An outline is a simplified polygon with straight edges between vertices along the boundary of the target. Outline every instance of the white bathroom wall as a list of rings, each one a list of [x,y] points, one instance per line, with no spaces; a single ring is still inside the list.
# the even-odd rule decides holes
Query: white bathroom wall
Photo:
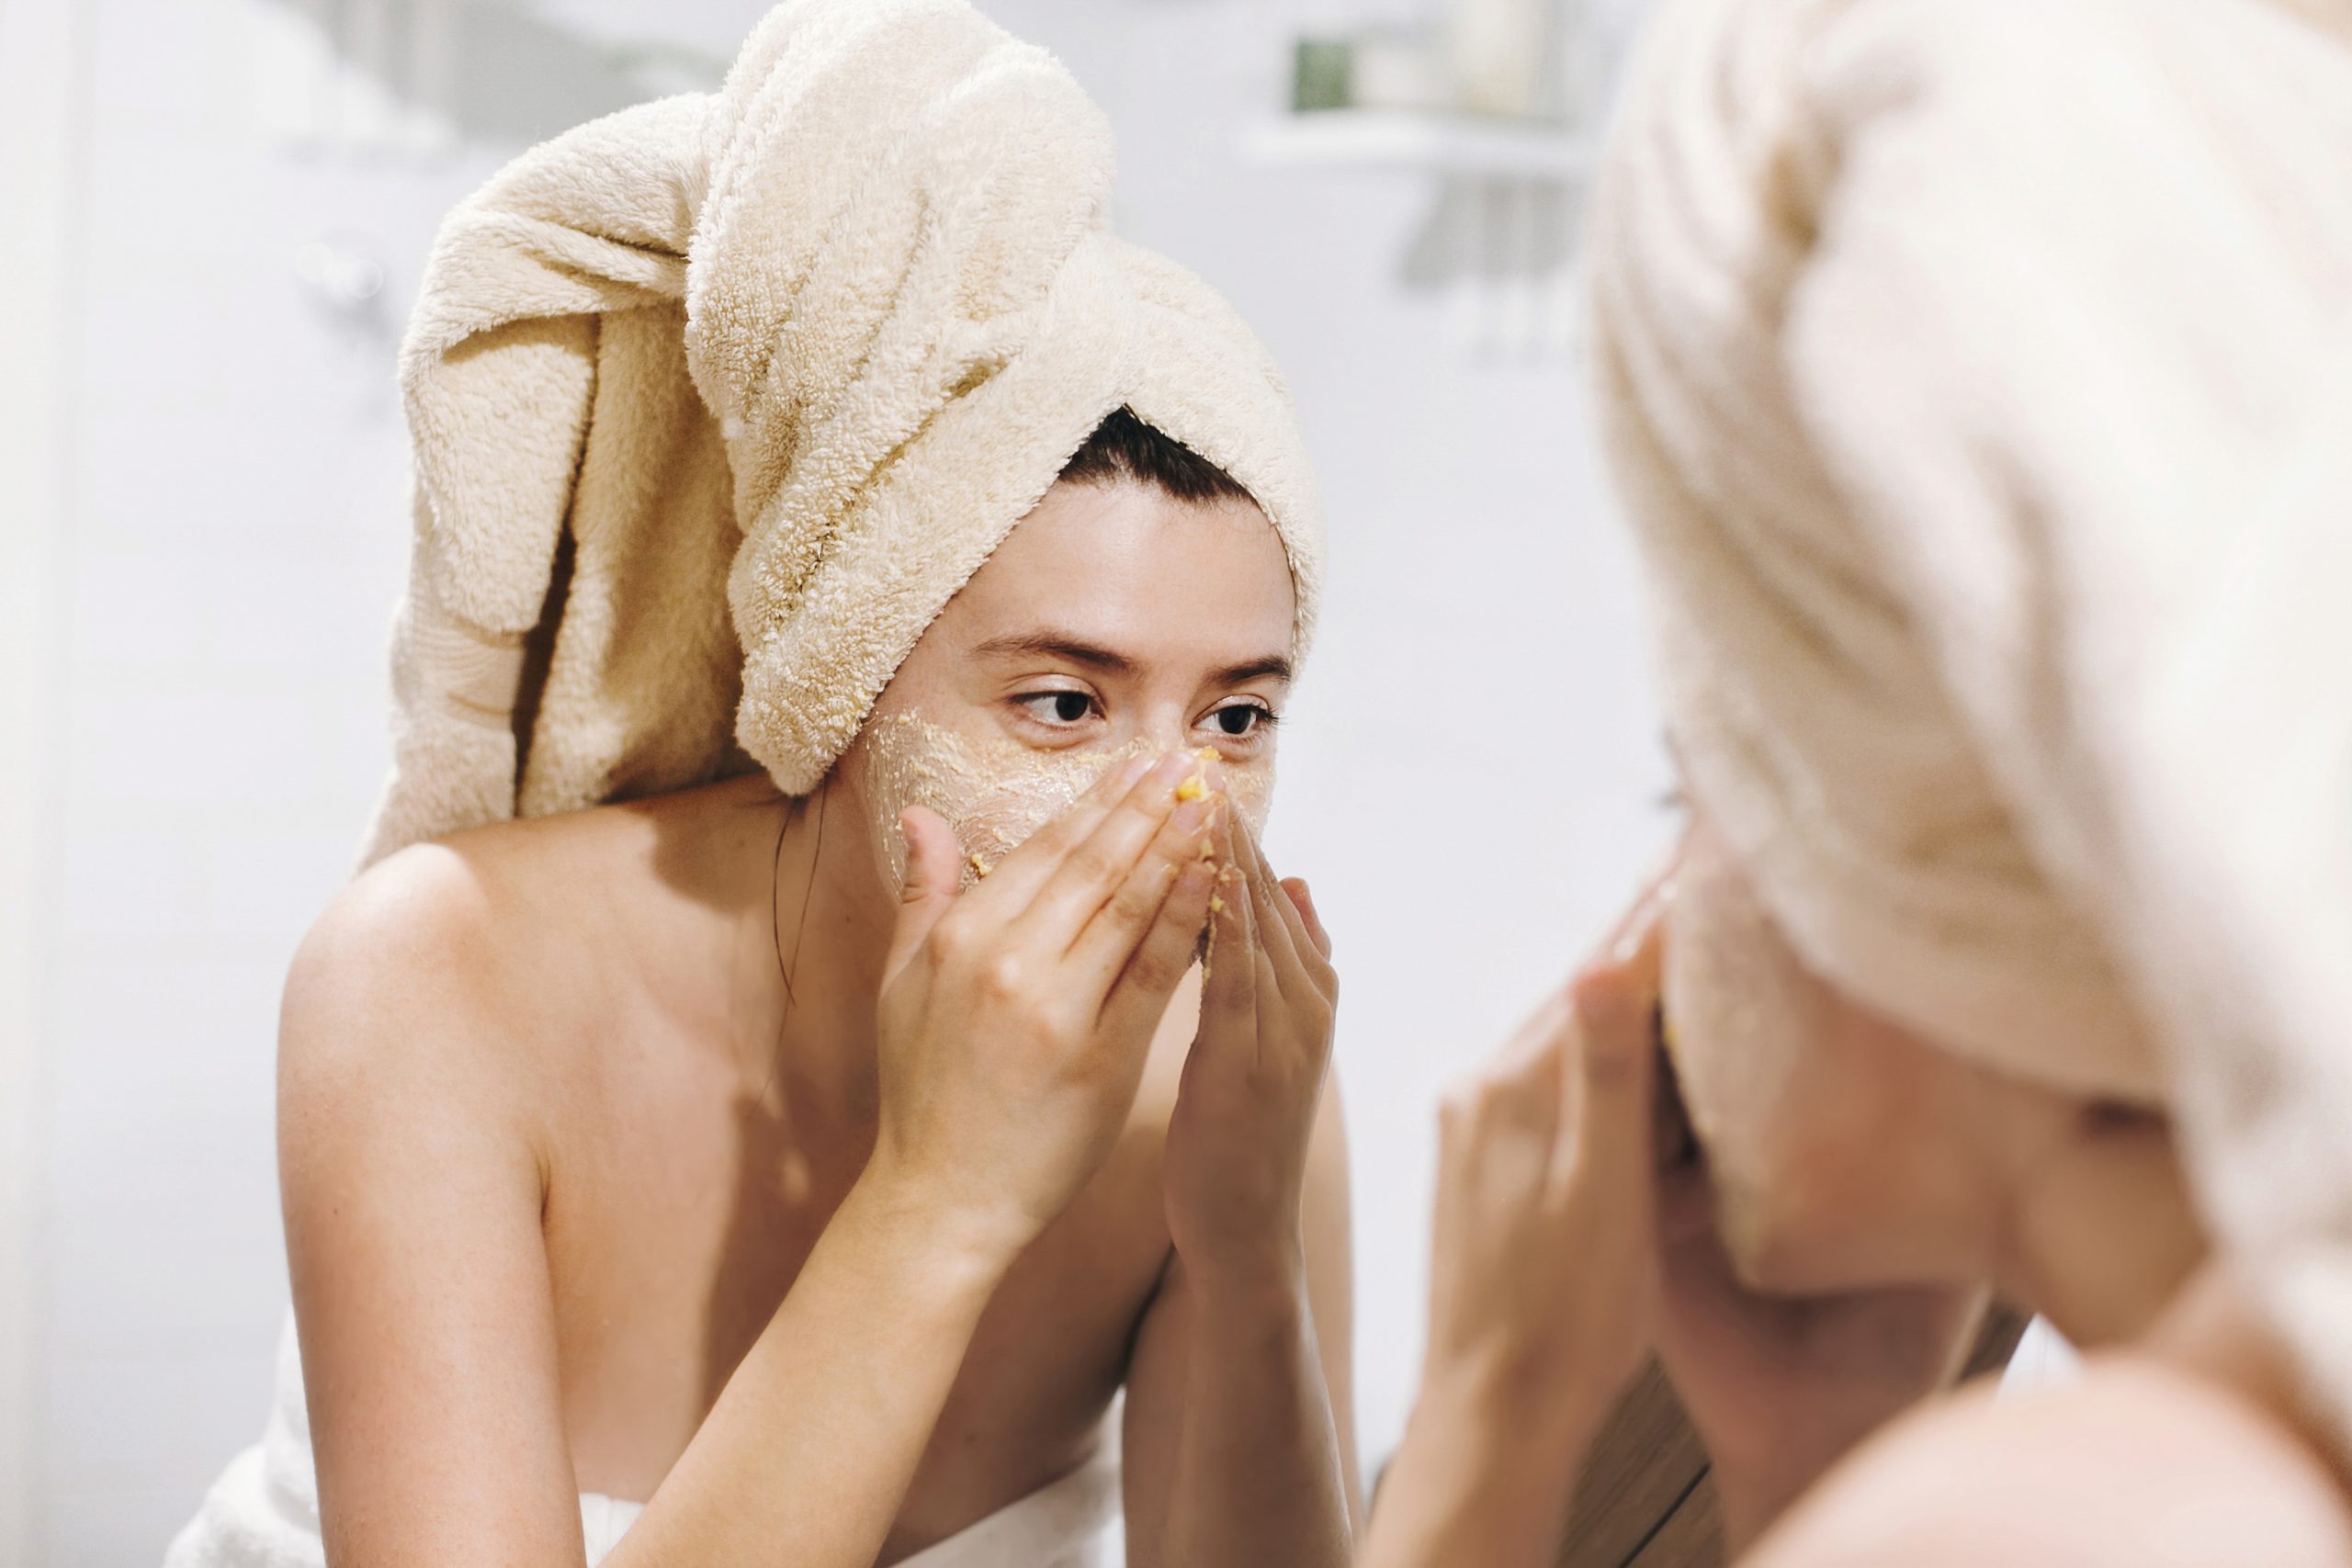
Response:
[[[22,739],[47,730],[53,697],[55,562],[65,495],[58,388],[66,354],[57,311],[23,307],[57,297],[70,275],[79,211],[74,177],[77,149],[65,130],[77,122],[77,28],[62,0],[0,0],[0,197],[12,220],[0,227],[0,271],[16,306],[0,312],[0,1563],[34,1562],[38,1320],[44,1292],[39,1267],[47,1213],[41,1179],[49,1062],[41,888],[49,783],[40,755]]]
[[[56,688],[47,741],[48,1181],[38,1464],[43,1540],[28,1563],[151,1565],[219,1465],[260,1431],[271,1347],[286,1297],[271,1153],[272,1044],[277,988],[292,944],[345,874],[384,763],[382,643],[404,557],[401,433],[389,374],[399,304],[442,209],[492,164],[478,152],[432,162],[297,152],[287,140],[309,101],[292,8],[261,0],[80,0],[80,231],[74,275],[54,301],[72,352],[59,386],[68,501],[51,604]],[[390,282],[376,307],[338,310],[302,282],[296,258],[316,241],[381,256]]]
[[[614,64],[616,39],[722,54],[763,8],[756,0],[447,0],[469,40],[434,126],[303,148],[321,100],[311,21],[392,0],[80,0],[83,264],[48,289],[65,347],[51,390],[65,440],[40,774],[52,781],[38,905],[51,1022],[35,1144],[51,1151],[40,1197],[35,1563],[149,1565],[224,1459],[257,1434],[284,1288],[271,1145],[271,1047],[278,978],[301,930],[344,876],[384,763],[382,643],[405,552],[401,434],[390,377],[395,332],[437,215],[519,141],[641,92],[648,69]],[[1275,857],[1312,879],[1338,939],[1345,979],[1340,1054],[1356,1157],[1363,1434],[1376,1456],[1401,1426],[1419,1337],[1433,1092],[1564,974],[1665,837],[1651,803],[1662,783],[1623,543],[1606,518],[1578,385],[1566,369],[1469,365],[1449,347],[1442,304],[1402,280],[1438,193],[1417,175],[1271,171],[1238,155],[1241,130],[1278,102],[1291,8],[1263,0],[995,0],[992,15],[1058,51],[1111,112],[1121,139],[1120,223],[1217,283],[1265,335],[1292,379],[1328,491],[1333,549],[1325,633],[1286,728]],[[384,279],[373,299],[333,301],[303,276],[364,280],[372,263]]]

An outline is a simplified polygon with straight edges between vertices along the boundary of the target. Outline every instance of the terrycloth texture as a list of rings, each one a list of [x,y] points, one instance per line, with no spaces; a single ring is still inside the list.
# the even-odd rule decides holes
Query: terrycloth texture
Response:
[[[415,551],[394,648],[396,765],[369,856],[465,826],[680,787],[747,767],[729,738],[793,794],[820,782],[924,628],[1032,505],[1101,419],[1121,404],[1225,468],[1252,493],[1285,543],[1297,592],[1296,652],[1314,621],[1321,548],[1319,508],[1293,409],[1270,360],[1236,315],[1196,277],[1106,231],[1113,148],[1106,123],[1059,65],[954,0],[787,0],[754,30],[719,94],[673,97],[595,121],[524,155],[452,214],[439,237],[402,353],[401,378],[413,446]]]
[[[324,1568],[313,1457],[295,1328],[289,1318],[281,1336],[277,1380],[264,1442],[238,1456],[208,1494],[198,1513],[170,1546],[163,1568]],[[1125,1555],[1118,1522],[1118,1456],[1114,1441],[1085,1465],[936,1544],[901,1561],[897,1568],[1113,1568]],[[595,1568],[640,1514],[644,1505],[588,1494],[580,1497],[587,1565]]]
[[[2325,0],[1671,0],[1628,92],[1599,191],[1593,261],[1606,426],[1652,575],[1668,706],[1692,793],[1724,829],[1801,953],[1849,993],[2000,1069],[2067,1088],[2171,1106],[2221,1245],[2255,1280],[2352,1446],[2352,2]]]

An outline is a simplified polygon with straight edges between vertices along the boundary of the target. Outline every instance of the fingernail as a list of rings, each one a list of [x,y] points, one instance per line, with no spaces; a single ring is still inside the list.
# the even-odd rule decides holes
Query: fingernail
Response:
[[[1123,790],[1132,787],[1151,767],[1153,761],[1148,755],[1129,757],[1117,763],[1114,774],[1115,786]]]
[[[1171,788],[1193,773],[1198,765],[1197,760],[1185,752],[1178,751],[1162,755],[1152,767],[1152,776],[1155,784]]]

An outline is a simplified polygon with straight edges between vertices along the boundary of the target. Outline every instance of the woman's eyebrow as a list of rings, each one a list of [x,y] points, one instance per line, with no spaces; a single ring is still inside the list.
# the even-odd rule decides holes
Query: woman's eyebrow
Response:
[[[1004,635],[985,640],[971,649],[974,658],[1018,657],[1055,659],[1110,674],[1131,675],[1138,671],[1137,662],[1130,657],[1065,633],[1050,631]],[[1236,685],[1264,678],[1288,682],[1293,677],[1293,662],[1283,654],[1269,654],[1221,668],[1209,674],[1208,684]]]
[[[1136,669],[1136,661],[1122,654],[1058,632],[1004,635],[980,642],[973,650],[973,656],[981,658],[1012,656],[1053,658],[1108,673],[1133,674]]]
[[[1293,678],[1293,664],[1287,657],[1281,655],[1268,655],[1223,668],[1212,673],[1209,684],[1222,686],[1238,685],[1262,679],[1271,679],[1288,683]]]

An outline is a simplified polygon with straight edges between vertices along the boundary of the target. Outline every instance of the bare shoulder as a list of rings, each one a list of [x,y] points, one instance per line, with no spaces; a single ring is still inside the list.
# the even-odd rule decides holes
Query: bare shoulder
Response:
[[[495,1111],[548,1070],[537,1053],[555,1036],[548,1012],[565,993],[545,971],[564,949],[548,929],[543,888],[557,863],[578,854],[578,829],[553,833],[529,824],[503,826],[401,850],[366,871],[338,896],[309,931],[289,968],[279,1017],[280,1122],[356,1102],[379,1114],[398,1114],[397,1106],[435,1105],[452,1114]]]
[[[2210,1381],[2126,1352],[2091,1359],[2078,1383],[2006,1400],[1979,1390],[1938,1403],[1893,1427],[1831,1474],[1760,1546],[1750,1560],[1763,1568],[1901,1562],[1929,1567],[1991,1562],[2064,1562],[2092,1568],[2154,1563],[2337,1568],[2352,1561],[2352,1514],[2318,1459],[2256,1404]]]

